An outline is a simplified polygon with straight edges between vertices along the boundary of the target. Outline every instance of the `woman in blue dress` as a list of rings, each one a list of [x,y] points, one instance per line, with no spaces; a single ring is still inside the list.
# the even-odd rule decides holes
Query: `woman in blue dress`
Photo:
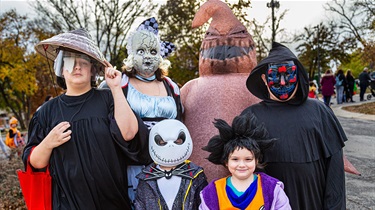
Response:
[[[127,45],[128,54],[128,58],[124,60],[122,83],[123,90],[130,106],[136,114],[140,116],[148,130],[147,132],[158,122],[164,119],[176,119],[181,120],[181,116],[183,112],[183,108],[180,99],[180,90],[176,83],[171,80],[167,75],[167,70],[170,65],[169,61],[164,59],[175,49],[172,43],[159,41],[158,32],[158,24],[154,17],[146,20],[139,26],[135,32],[130,35]],[[142,145],[139,154],[142,154],[138,161],[128,166],[129,195],[131,200],[134,201],[138,181],[135,177],[139,174],[144,166],[150,164],[152,161],[148,151],[148,141],[141,141]]]

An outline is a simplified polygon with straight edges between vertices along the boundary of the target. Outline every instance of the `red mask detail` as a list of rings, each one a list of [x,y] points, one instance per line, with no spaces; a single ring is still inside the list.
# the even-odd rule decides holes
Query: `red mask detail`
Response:
[[[278,72],[281,73],[285,73],[287,69],[286,68],[285,66],[282,66],[278,68]]]

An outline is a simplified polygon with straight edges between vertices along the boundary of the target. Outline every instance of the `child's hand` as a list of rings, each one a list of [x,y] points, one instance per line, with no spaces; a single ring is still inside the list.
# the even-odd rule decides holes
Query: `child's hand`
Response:
[[[61,122],[52,129],[42,142],[45,146],[46,148],[51,149],[55,148],[65,143],[71,139],[71,135],[72,131],[71,130],[67,130],[70,126],[69,122]]]
[[[121,72],[116,69],[116,67],[112,67],[112,65],[107,61],[105,61],[107,65],[107,67],[105,69],[105,76],[106,82],[110,89],[112,89],[116,87],[120,87],[121,85],[121,76],[122,76]]]

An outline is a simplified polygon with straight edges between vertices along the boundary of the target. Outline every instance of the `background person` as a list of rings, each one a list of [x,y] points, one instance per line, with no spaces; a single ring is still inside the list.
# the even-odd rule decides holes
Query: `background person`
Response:
[[[347,86],[346,97],[346,102],[356,102],[353,99],[354,92],[355,80],[353,75],[352,74],[351,70],[347,70],[346,75]]]
[[[360,92],[360,101],[366,101],[366,99],[364,99],[364,95],[368,86],[370,83],[371,79],[368,73],[368,69],[366,66],[360,74],[358,80],[359,78]]]
[[[324,102],[326,105],[326,106],[330,107],[331,99],[331,98],[334,93],[334,88],[336,81],[334,76],[331,71],[331,70],[327,69],[321,80],[321,88]]]
[[[9,130],[6,135],[5,144],[10,148],[10,152],[9,159],[12,159],[17,153],[19,157],[21,154],[21,152],[25,143],[23,138],[23,134],[17,129],[18,124],[18,120],[14,117],[12,117],[9,121]]]
[[[336,78],[335,76],[336,84],[335,82],[336,94],[337,104],[341,104],[345,101],[344,92],[345,94],[345,89],[347,82],[346,84],[346,79],[344,73],[342,69],[339,69],[336,73]]]
[[[265,168],[265,173],[285,183],[285,191],[289,199],[292,209],[308,210],[325,209],[346,209],[345,180],[343,157],[343,147],[347,138],[338,120],[331,109],[318,101],[308,98],[308,76],[303,66],[292,52],[286,47],[274,41],[269,55],[258,64],[249,76],[246,85],[250,92],[263,101],[251,106],[243,111],[242,115],[254,114],[260,123],[264,124],[269,133],[270,138],[278,138],[274,146],[264,152],[264,160],[267,164]]]
[[[0,146],[3,152],[7,159],[11,158],[10,157],[8,154],[7,148],[6,147],[4,143],[6,141],[3,140],[1,132],[0,133]]]
[[[314,79],[314,80],[311,81],[314,83],[314,84],[316,88],[315,92],[316,98],[317,99],[319,99],[319,88],[317,87],[319,87],[317,82],[318,81]]]
[[[317,98],[317,96],[316,92],[317,88],[314,82],[312,81],[310,81],[309,84],[309,90],[308,97],[311,98]]]

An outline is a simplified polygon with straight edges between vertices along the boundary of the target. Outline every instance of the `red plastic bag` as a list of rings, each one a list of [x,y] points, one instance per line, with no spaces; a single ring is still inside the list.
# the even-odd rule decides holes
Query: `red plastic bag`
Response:
[[[26,204],[28,210],[52,210],[52,180],[47,166],[46,172],[33,172],[31,168],[29,161],[27,164],[26,172],[19,169],[17,171],[18,177],[22,191]]]

